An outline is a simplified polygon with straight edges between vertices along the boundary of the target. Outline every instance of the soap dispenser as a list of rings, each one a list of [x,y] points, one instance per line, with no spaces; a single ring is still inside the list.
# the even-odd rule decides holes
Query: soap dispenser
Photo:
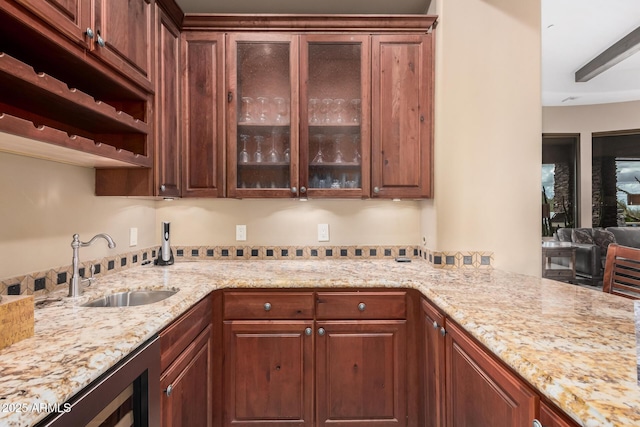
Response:
[[[172,250],[170,246],[170,222],[162,222],[162,228],[161,247],[159,251],[157,259],[155,260],[155,264],[162,266],[170,265],[174,264],[174,258]]]

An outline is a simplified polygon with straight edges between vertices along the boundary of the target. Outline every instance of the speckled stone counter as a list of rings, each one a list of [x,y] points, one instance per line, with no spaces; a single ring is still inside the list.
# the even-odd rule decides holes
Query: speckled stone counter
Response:
[[[78,299],[64,299],[36,311],[35,336],[0,351],[0,406],[0,426],[30,426],[45,417],[46,413],[6,411],[7,405],[60,404],[75,394],[213,290],[231,287],[275,288],[280,287],[403,287],[417,289],[580,424],[586,426],[640,426],[640,391],[636,376],[636,347],[633,301],[568,284],[493,270],[444,270],[430,268],[426,262],[397,263],[390,261],[350,261],[234,261],[182,262],[169,267],[142,266],[101,278]],[[178,288],[179,292],[166,300],[146,306],[115,308],[84,308],[81,304],[104,294],[137,288],[154,289]]]

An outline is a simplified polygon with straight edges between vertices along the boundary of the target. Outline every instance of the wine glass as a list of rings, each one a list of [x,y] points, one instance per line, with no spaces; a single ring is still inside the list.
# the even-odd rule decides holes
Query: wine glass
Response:
[[[259,104],[259,113],[258,120],[263,123],[266,123],[268,120],[268,98],[266,97],[258,97],[257,100]]]
[[[277,150],[276,149],[276,144],[279,134],[275,129],[274,129],[271,136],[271,148],[267,155],[267,162],[274,163],[276,163],[280,161],[280,156]]]
[[[246,147],[249,137],[249,135],[244,134],[240,134],[240,139],[242,143],[242,149],[239,153],[238,159],[239,163],[248,163],[250,158],[247,150]]]
[[[346,101],[344,99],[338,98],[333,101],[333,119],[334,123],[341,124],[345,122],[344,114],[345,112],[345,105]]]
[[[251,113],[251,109],[253,101],[254,100],[250,97],[242,97],[241,100],[241,116],[239,121],[244,123],[248,123],[252,121],[253,121],[253,119]]]
[[[352,122],[355,124],[359,124],[361,119],[361,100],[359,99],[352,99],[350,102],[352,109]]]
[[[344,158],[341,152],[340,148],[344,139],[347,136],[344,134],[336,134],[334,142],[335,146],[334,153],[334,162],[337,163],[342,163],[344,162]]]
[[[355,133],[352,137],[353,149],[353,159],[352,161],[357,164],[360,164],[361,160],[361,156],[359,152],[360,140],[360,135]]]
[[[255,135],[254,139],[256,143],[256,150],[254,154],[254,161],[257,163],[262,163],[263,161],[263,157],[261,149],[261,146],[265,139],[264,136],[259,135]]]
[[[316,141],[317,139],[318,150],[317,154],[316,154],[311,163],[314,164],[320,164],[324,163],[324,155],[322,151],[322,146],[324,142],[324,135],[322,134],[317,134],[313,137]]]
[[[287,104],[284,98],[280,97],[276,97],[274,100],[276,116],[275,122],[278,124],[288,124],[288,111]]]
[[[311,98],[309,101],[309,124],[315,125],[320,123],[321,121],[319,115],[319,103],[320,103],[319,99],[315,98]]]
[[[329,98],[326,98],[322,100],[321,108],[322,122],[326,124],[332,123],[331,122],[331,107],[333,100]]]

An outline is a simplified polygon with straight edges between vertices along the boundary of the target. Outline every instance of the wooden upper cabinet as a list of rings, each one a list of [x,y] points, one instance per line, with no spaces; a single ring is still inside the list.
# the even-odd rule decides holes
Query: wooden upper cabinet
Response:
[[[180,109],[179,92],[180,73],[179,64],[179,55],[180,33],[171,20],[158,7],[157,32],[157,73],[155,103],[156,154],[154,164],[154,170],[155,194],[166,197],[176,197],[181,195],[180,186],[181,175],[180,177],[179,134],[180,124],[179,113]]]
[[[221,33],[189,31],[182,34],[182,58],[181,62],[182,92],[182,197],[224,197],[224,111],[226,103],[226,95],[224,91],[224,37]]]
[[[152,89],[152,74],[154,65],[153,42],[154,4],[152,0],[95,0],[95,22],[93,44],[93,53],[143,87]]]
[[[92,3],[88,0],[15,0],[17,2],[71,40],[87,48],[89,39],[86,35],[87,29],[92,27],[91,16],[92,18]]]
[[[236,33],[227,36],[227,129],[228,197],[296,197],[298,193],[298,59],[298,35],[260,33],[254,34]]]
[[[373,36],[372,49],[372,197],[391,198],[416,198],[431,197],[432,192],[433,78],[433,34],[407,35],[383,35]]]

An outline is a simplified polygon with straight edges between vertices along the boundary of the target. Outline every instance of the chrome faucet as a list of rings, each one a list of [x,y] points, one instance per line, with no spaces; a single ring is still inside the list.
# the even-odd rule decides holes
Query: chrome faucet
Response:
[[[87,279],[80,280],[79,269],[79,248],[90,246],[97,238],[104,238],[107,242],[109,248],[115,248],[116,244],[108,234],[100,233],[95,236],[87,242],[81,242],[78,234],[73,234],[73,240],[71,244],[73,251],[72,265],[73,269],[72,277],[69,283],[69,297],[76,297],[82,295],[82,290],[80,286],[81,282],[87,281],[91,283],[93,279],[93,265],[91,270],[92,276]]]

